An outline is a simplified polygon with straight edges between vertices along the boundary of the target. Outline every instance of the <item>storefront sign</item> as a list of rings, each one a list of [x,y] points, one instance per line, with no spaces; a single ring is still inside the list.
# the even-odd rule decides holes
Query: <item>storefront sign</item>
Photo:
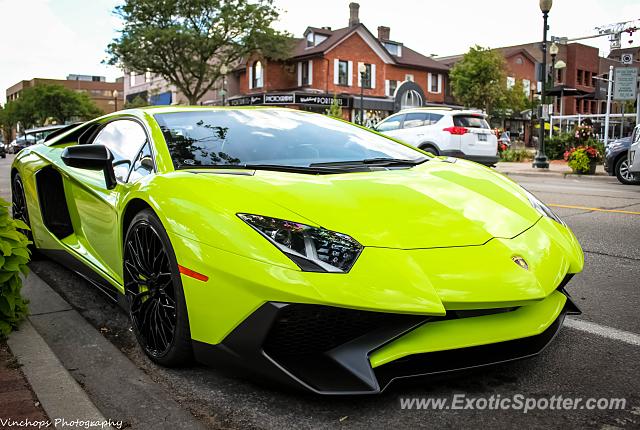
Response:
[[[282,94],[267,94],[247,96],[231,99],[228,101],[230,106],[266,105],[286,105],[299,104],[315,106],[330,106],[333,101],[333,95],[325,94],[302,94],[298,93]],[[350,98],[338,96],[337,101],[340,107],[350,107]]]

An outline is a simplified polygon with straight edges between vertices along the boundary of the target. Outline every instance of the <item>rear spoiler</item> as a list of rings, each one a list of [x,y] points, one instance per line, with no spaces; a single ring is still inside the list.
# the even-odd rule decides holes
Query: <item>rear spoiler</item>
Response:
[[[43,142],[47,142],[60,135],[84,123],[80,122],[75,122],[77,123],[72,123],[54,131],[46,136],[43,141]]]

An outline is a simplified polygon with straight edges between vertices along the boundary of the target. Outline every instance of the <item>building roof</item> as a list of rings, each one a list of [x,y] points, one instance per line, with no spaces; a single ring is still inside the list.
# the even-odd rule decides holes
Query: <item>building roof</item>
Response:
[[[311,31],[328,36],[326,40],[313,47],[307,47],[306,43],[306,39],[297,39],[293,52],[292,58],[316,56],[324,53],[337,45],[360,29],[362,29],[371,36],[374,42],[378,44],[380,48],[392,58],[396,64],[409,67],[439,70],[445,71],[449,69],[446,64],[443,64],[429,57],[423,55],[403,45],[402,46],[402,56],[391,55],[381,42],[362,24],[352,26],[333,30],[325,28],[308,27],[305,34]]]

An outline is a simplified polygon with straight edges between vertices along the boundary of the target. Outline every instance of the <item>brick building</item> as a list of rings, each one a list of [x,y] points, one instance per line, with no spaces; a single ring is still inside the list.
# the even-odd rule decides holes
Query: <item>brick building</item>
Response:
[[[10,101],[18,99],[22,90],[31,87],[44,84],[51,84],[60,85],[75,91],[86,93],[89,97],[96,105],[100,109],[106,113],[115,112],[117,103],[117,110],[122,109],[124,102],[123,80],[121,78],[114,82],[107,82],[104,76],[76,75],[68,75],[66,80],[58,79],[50,79],[36,78],[29,80],[23,80],[10,87],[6,91],[6,100]],[[117,101],[114,97],[114,90],[118,90]]]
[[[297,39],[291,57],[283,61],[275,61],[256,55],[247,58],[246,62],[234,72],[239,84],[240,95],[229,99],[229,104],[234,106],[249,105],[278,105],[319,112],[325,112],[335,96],[343,108],[343,118],[355,121],[359,119],[361,92],[363,96],[365,123],[370,125],[403,108],[445,103],[449,67],[417,52],[391,39],[389,27],[378,27],[377,35],[372,34],[359,20],[359,4],[350,3],[349,26],[339,29],[308,27],[304,33],[303,38]]]

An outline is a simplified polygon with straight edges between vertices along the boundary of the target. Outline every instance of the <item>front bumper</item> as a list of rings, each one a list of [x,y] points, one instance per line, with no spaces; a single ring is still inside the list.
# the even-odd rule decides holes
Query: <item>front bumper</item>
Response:
[[[216,364],[224,362],[242,366],[277,381],[320,394],[374,394],[382,391],[395,379],[435,374],[505,362],[529,357],[540,353],[559,331],[566,314],[580,313],[563,288],[570,274],[557,290],[543,300],[526,306],[478,311],[450,311],[443,317],[435,317],[372,312],[318,305],[267,302],[259,308],[230,333],[221,344],[213,345],[194,341],[194,353],[200,362]]]

